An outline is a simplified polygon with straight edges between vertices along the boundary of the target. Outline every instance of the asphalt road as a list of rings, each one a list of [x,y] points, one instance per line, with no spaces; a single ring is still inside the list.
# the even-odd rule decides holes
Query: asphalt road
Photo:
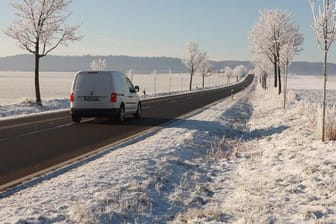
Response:
[[[147,100],[142,102],[143,112],[143,118],[139,120],[133,119],[127,119],[125,123],[121,124],[115,121],[108,119],[91,119],[79,124],[72,123],[70,116],[69,111],[58,112],[56,113],[32,116],[17,119],[0,121],[0,186],[23,177],[55,165],[93,150],[123,139],[150,128],[161,125],[178,117],[216,101],[231,95],[233,89],[233,94],[247,87],[253,80],[253,75],[248,75],[244,82],[229,87],[183,95],[166,97],[153,100]]]

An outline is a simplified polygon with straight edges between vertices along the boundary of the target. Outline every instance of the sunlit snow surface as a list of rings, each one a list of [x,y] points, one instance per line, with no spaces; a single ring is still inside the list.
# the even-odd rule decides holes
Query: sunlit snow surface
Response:
[[[318,223],[336,223],[336,180],[336,144],[332,142],[323,143],[313,135],[313,128],[296,100],[301,91],[289,93],[289,106],[285,112],[282,108],[282,96],[278,96],[275,91],[266,92],[258,88],[251,88],[234,96],[234,100],[226,99],[185,120],[178,121],[167,127],[127,145],[106,154],[59,175],[53,175],[31,187],[22,187],[15,191],[0,194],[0,223]],[[311,92],[306,98],[312,98],[315,93]]]
[[[317,103],[318,104],[322,103],[323,91],[323,78],[320,76],[289,76],[288,84],[288,88],[294,90],[298,95],[298,99],[303,100],[303,99],[308,100],[313,103]],[[327,104],[330,105],[336,105],[336,77],[334,76],[330,76],[332,77],[328,77],[327,86]]]
[[[37,106],[33,101],[29,100],[20,103],[14,104],[4,105],[0,105],[0,120],[6,118],[17,117],[32,114],[41,113],[50,111],[54,111],[64,109],[68,109],[70,105],[70,103],[68,99],[55,99],[51,100],[43,101],[43,106]]]

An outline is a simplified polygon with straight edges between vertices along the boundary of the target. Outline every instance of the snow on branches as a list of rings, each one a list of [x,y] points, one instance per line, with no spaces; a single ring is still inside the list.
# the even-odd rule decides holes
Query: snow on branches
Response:
[[[24,0],[24,1],[17,2],[11,4],[16,11],[16,18],[9,27],[5,30],[5,34],[17,41],[19,47],[34,55],[35,59],[35,85],[36,103],[42,106],[39,81],[39,70],[40,58],[42,58],[61,45],[67,45],[67,42],[80,40],[82,37],[76,34],[79,27],[78,25],[71,26],[66,24],[66,20],[71,14],[67,9],[72,0]]]
[[[321,49],[324,53],[323,76],[323,100],[322,123],[322,141],[326,141],[326,124],[325,126],[326,120],[326,97],[327,75],[327,70],[328,52],[332,44],[336,38],[336,0],[323,0],[322,5],[318,4],[318,8],[315,7],[315,0],[308,0],[311,7],[313,18],[313,29],[315,33],[318,43]],[[320,3],[320,1],[317,2]]]
[[[318,5],[318,8],[315,7],[315,0],[308,0],[311,7],[313,18],[313,29],[316,35],[317,40],[323,52],[324,51],[329,50],[330,47],[336,38],[336,1],[334,0],[323,0],[323,4],[321,9],[321,5]]]
[[[190,76],[189,90],[191,91],[192,87],[192,82],[194,74],[198,71],[203,71],[201,70],[207,69],[208,65],[207,63],[208,61],[208,57],[207,52],[203,51],[200,50],[198,44],[194,42],[188,42],[185,51],[184,59],[183,57],[182,61],[189,70]]]
[[[76,41],[81,39],[81,36],[75,34],[79,28],[79,25],[72,26],[65,24],[66,19],[72,14],[66,10],[72,0],[26,0],[19,3],[13,3],[12,5],[15,10],[16,8],[16,20],[9,26],[5,32],[9,36],[16,40],[21,48],[24,49],[33,54],[39,55],[39,57],[45,56],[60,45],[67,45],[67,41]]]
[[[281,92],[281,84],[280,61],[281,49],[287,44],[291,42],[293,45],[296,54],[301,51],[301,46],[303,42],[303,35],[299,32],[299,28],[292,20],[292,15],[286,11],[280,10],[264,9],[261,13],[259,21],[253,27],[250,33],[250,38],[252,42],[251,52],[254,54],[255,61],[262,59],[267,61],[273,65],[274,71],[274,87],[279,87],[279,95]]]
[[[95,71],[101,71],[105,69],[106,67],[106,60],[102,58],[97,59],[93,60],[90,64],[90,68]]]

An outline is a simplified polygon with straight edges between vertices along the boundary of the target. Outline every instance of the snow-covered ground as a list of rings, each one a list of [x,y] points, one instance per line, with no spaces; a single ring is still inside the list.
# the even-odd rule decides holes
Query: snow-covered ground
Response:
[[[323,88],[323,77],[320,75],[289,75],[288,78],[288,88],[291,89],[301,89],[314,90],[318,89],[322,90]],[[331,75],[333,76],[328,76],[327,87],[328,90],[336,90],[336,75]]]
[[[64,172],[48,175],[40,181],[34,181],[34,185],[29,184],[18,189],[0,194],[0,223],[336,223],[336,166],[336,144],[332,142],[323,143],[315,137],[311,123],[299,103],[295,100],[300,92],[290,94],[291,103],[286,111],[282,110],[282,96],[252,87],[234,96],[234,100],[226,99],[210,106],[192,117],[174,122],[167,127],[141,138],[134,140],[129,144],[109,151],[97,158],[89,160]]]

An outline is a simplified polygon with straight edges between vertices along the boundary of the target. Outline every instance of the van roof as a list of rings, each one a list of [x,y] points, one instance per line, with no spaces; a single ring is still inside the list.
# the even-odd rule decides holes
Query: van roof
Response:
[[[100,73],[109,73],[124,74],[122,72],[118,71],[109,71],[105,70],[101,71],[92,70],[90,71],[80,71],[77,73],[91,73],[95,74]]]

